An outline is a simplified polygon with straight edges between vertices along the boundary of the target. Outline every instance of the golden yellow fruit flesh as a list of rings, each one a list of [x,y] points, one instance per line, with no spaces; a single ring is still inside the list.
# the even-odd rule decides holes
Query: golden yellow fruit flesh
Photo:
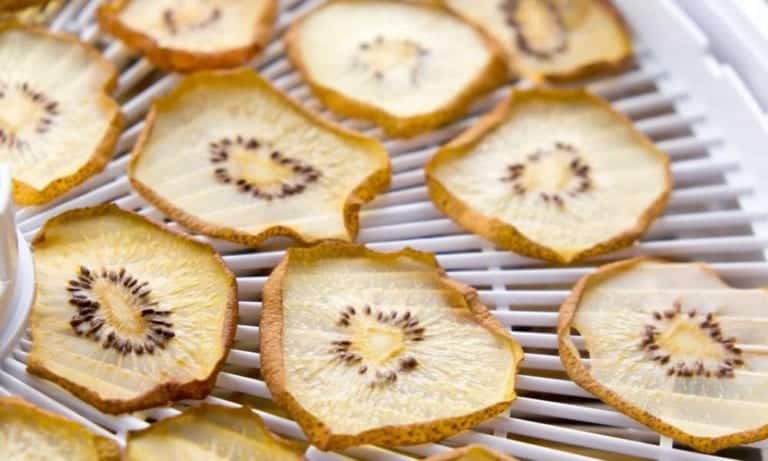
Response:
[[[303,460],[304,447],[295,442],[283,440],[269,432],[260,417],[247,408],[239,408],[235,409],[212,405],[204,405],[184,411],[182,414],[152,424],[149,428],[128,434],[125,461],[152,461],[160,459],[182,459],[186,461],[296,461]]]
[[[58,415],[46,412],[33,406],[20,398],[12,397],[0,397],[0,458],[7,460],[86,461],[118,461],[120,457],[120,448],[116,442],[103,436],[97,436],[81,425]]]
[[[113,0],[103,4],[98,12],[102,27],[123,41],[129,46],[144,52],[149,60],[160,68],[184,72],[203,69],[226,68],[243,65],[264,47],[269,37],[276,12],[276,0]]]
[[[601,0],[445,0],[448,6],[480,26],[495,38],[505,51],[512,71],[535,81],[550,79],[568,79],[604,70],[613,70],[624,64],[632,54],[630,37],[618,12],[609,2]]]
[[[761,289],[735,289],[720,280],[714,271],[702,264],[675,264],[644,260],[631,260],[607,266],[582,280],[561,310],[560,330],[560,348],[568,373],[579,383],[613,406],[666,435],[700,450],[708,452],[761,439],[768,435],[768,418],[762,409],[768,405],[768,336],[764,333],[768,320],[768,293]],[[582,365],[570,336],[572,329],[579,332],[589,354],[589,368]]]
[[[28,205],[44,203],[67,191],[103,168],[112,153],[112,148],[120,127],[119,107],[106,93],[114,83],[116,72],[113,66],[89,46],[70,36],[48,33],[38,29],[5,26],[0,28],[0,65],[4,70],[0,80],[0,163],[9,163],[14,183],[14,200],[21,204]]]
[[[478,445],[471,445],[437,455],[435,455],[425,459],[425,461],[516,461],[516,459],[500,453],[498,453],[488,448]]]
[[[28,365],[30,371],[52,380],[103,411],[117,413],[163,404],[178,398],[203,397],[210,389],[231,343],[236,319],[236,292],[234,278],[210,247],[165,230],[136,215],[110,205],[68,212],[49,221],[34,241],[36,280],[36,299],[30,318],[32,342]]]
[[[566,263],[631,244],[664,208],[672,185],[668,158],[626,120],[598,98],[580,90],[538,89],[517,91],[470,131],[438,151],[426,168],[430,196],[437,206],[460,224],[508,249],[530,256]]]
[[[442,8],[409,2],[377,0],[363,2],[340,0],[322,5],[291,26],[287,39],[291,58],[320,98],[333,109],[345,115],[371,119],[382,125],[392,135],[413,135],[459,116],[473,96],[498,84],[503,78],[503,65],[496,49],[485,36]]]
[[[213,236],[255,246],[272,235],[286,235],[307,243],[330,238],[350,240],[357,234],[358,208],[386,188],[390,179],[389,161],[385,150],[377,141],[327,123],[299,107],[249,69],[229,72],[201,73],[185,78],[178,88],[156,102],[143,136],[136,148],[129,170],[130,179],[139,192],[169,215],[191,229]]]
[[[514,378],[523,351],[477,300],[474,290],[445,279],[431,256],[409,250],[393,254],[380,254],[355,245],[328,244],[306,250],[292,249],[270,278],[264,293],[265,312],[262,318],[262,363],[266,381],[277,398],[301,424],[315,445],[333,448],[364,443],[405,444],[438,439],[472,425],[502,410],[514,397]]]

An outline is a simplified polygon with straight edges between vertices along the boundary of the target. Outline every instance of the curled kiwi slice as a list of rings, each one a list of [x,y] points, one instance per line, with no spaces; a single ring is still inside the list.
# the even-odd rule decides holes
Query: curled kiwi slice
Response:
[[[618,10],[607,0],[446,0],[447,5],[461,15],[480,26],[496,39],[506,53],[510,69],[515,73],[537,82],[544,80],[569,80],[623,68],[631,60],[632,46],[628,30]]]
[[[179,415],[154,423],[146,429],[128,433],[125,461],[151,461],[161,459],[176,459],[188,461],[249,461],[253,460],[286,461],[302,461],[305,448],[300,443],[284,440],[268,431],[259,416],[246,407],[234,408],[206,404],[198,407],[188,409]]]
[[[324,4],[292,24],[287,36],[289,55],[319,98],[332,109],[344,115],[372,120],[382,126],[388,134],[398,136],[410,136],[424,132],[460,116],[476,96],[494,87],[505,79],[505,70],[501,51],[490,38],[438,5],[425,2],[335,0]]]
[[[388,187],[391,176],[388,155],[379,142],[325,121],[299,106],[270,85],[253,71],[243,69],[234,71],[204,72],[186,77],[174,91],[155,101],[128,169],[132,184],[142,195],[169,216],[193,230],[212,236],[250,245],[257,245],[269,237],[277,235],[287,236],[306,243],[328,238],[351,240],[357,235],[359,208]]]
[[[70,36],[52,33],[39,29],[5,25],[0,27],[0,66],[3,70],[0,80],[0,163],[10,164],[14,187],[13,195],[16,202],[23,205],[32,205],[45,203],[62,194],[102,169],[108,161],[121,127],[119,106],[108,94],[115,82],[117,73],[113,65],[99,55],[98,51]]]
[[[563,90],[540,88],[515,92],[475,126],[439,150],[425,168],[430,196],[435,205],[462,226],[507,248],[525,255],[561,263],[567,263],[630,245],[641,235],[666,204],[672,184],[668,157],[660,151],[624,117],[612,109],[608,103],[582,90]]]
[[[768,438],[768,333],[768,293],[763,289],[735,289],[723,282],[712,269],[703,264],[675,264],[645,259],[634,259],[607,265],[581,279],[561,308],[558,329],[560,354],[567,372],[574,381],[612,406],[656,431],[701,451],[712,452],[728,447]],[[575,331],[580,335],[579,343],[585,346],[589,362],[585,365],[573,335]]]
[[[155,66],[167,70],[183,72],[205,69],[237,67],[246,63],[264,48],[269,38],[277,11],[277,0],[110,0],[99,7],[98,16],[101,26],[129,46],[143,53]]]
[[[17,397],[0,397],[0,458],[7,460],[89,461],[117,461],[121,460],[119,447],[116,442],[108,438],[94,434],[80,424],[55,414],[44,411]]]
[[[517,368],[523,356],[521,348],[478,300],[476,290],[446,278],[433,255],[408,249],[395,253],[379,253],[358,245],[334,242],[305,249],[290,249],[281,264],[275,269],[264,288],[261,327],[262,372],[273,396],[302,427],[312,444],[322,449],[338,449],[360,444],[405,445],[438,440],[466,429],[503,411],[515,397],[514,385]]]
[[[429,457],[424,461],[517,461],[516,459],[489,449],[480,445],[470,445],[440,454]]]
[[[33,242],[36,276],[36,299],[30,318],[32,345],[28,362],[28,371],[53,381],[104,412],[118,413],[147,408],[183,398],[203,398],[212,389],[217,372],[223,363],[233,339],[237,313],[236,280],[211,247],[164,229],[139,216],[112,205],[91,208],[69,211],[48,221]]]

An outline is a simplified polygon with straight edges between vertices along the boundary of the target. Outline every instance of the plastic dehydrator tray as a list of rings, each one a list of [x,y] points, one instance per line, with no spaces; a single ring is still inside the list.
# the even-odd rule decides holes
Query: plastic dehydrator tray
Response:
[[[438,146],[473,123],[509,91],[510,86],[498,89],[458,122],[415,139],[387,140],[377,128],[359,121],[338,119],[344,124],[382,139],[391,155],[394,174],[391,190],[363,209],[359,240],[378,250],[395,250],[407,246],[437,253],[440,262],[454,278],[477,287],[483,300],[527,350],[517,387],[520,395],[508,412],[470,431],[438,443],[399,448],[395,451],[363,446],[345,453],[359,459],[394,460],[408,459],[447,450],[446,446],[481,443],[522,458],[541,460],[580,460],[625,455],[629,459],[693,460],[743,459],[751,450],[742,448],[715,455],[700,454],[681,447],[610,408],[567,379],[558,356],[555,329],[558,308],[573,283],[597,263],[639,254],[709,262],[736,286],[763,286],[768,280],[768,234],[763,232],[765,192],[755,178],[765,178],[766,167],[757,156],[766,138],[765,125],[737,76],[709,56],[706,38],[671,0],[654,0],[653,5],[635,0],[617,1],[635,31],[636,64],[623,74],[590,82],[589,89],[606,98],[627,115],[671,157],[676,185],[668,208],[636,247],[574,266],[554,267],[499,249],[480,238],[463,231],[433,208],[426,195],[422,166]],[[49,26],[54,29],[68,31],[97,46],[121,71],[116,93],[128,123],[106,170],[48,206],[20,209],[15,216],[21,235],[29,241],[46,219],[65,210],[111,201],[161,221],[165,217],[130,189],[124,170],[150,101],[176,84],[177,77],[159,72],[147,62],[101,32],[93,19],[99,0],[71,0]],[[232,350],[210,402],[235,405],[224,397],[262,403],[261,408],[268,408],[270,393],[258,375],[260,292],[269,272],[284,254],[278,248],[254,250],[219,241],[211,241],[238,277],[240,312],[237,336],[238,345]],[[18,394],[43,407],[62,413],[122,442],[127,431],[146,427],[149,421],[169,416],[195,401],[123,416],[104,415],[48,382],[28,375],[24,368],[30,341],[22,336],[0,367],[0,393]],[[315,100],[285,56],[281,35],[291,20],[320,2],[315,0],[284,0],[272,42],[252,65],[284,92],[325,116],[336,119]],[[271,429],[288,437],[304,438],[296,423],[257,408]],[[309,448],[309,459],[336,459],[336,455]],[[31,275],[22,276],[18,283],[31,286]],[[575,454],[564,447],[592,449]],[[768,447],[764,441],[752,447]]]

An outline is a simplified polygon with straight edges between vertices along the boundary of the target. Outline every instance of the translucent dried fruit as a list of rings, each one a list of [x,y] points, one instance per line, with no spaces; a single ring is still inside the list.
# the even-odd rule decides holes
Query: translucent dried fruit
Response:
[[[213,460],[242,461],[262,460],[277,461],[298,461],[303,460],[304,447],[297,443],[284,440],[273,434],[266,428],[260,417],[248,408],[230,408],[213,405],[204,405],[188,409],[179,415],[156,422],[146,429],[128,433],[125,461],[152,461],[160,459],[194,461],[209,461]]]
[[[470,445],[461,448],[427,458],[425,461],[516,461],[516,459],[489,449],[479,445]]]
[[[560,353],[567,372],[574,381],[620,411],[658,432],[701,451],[712,452],[728,447],[768,438],[768,414],[764,410],[768,393],[768,336],[765,328],[768,321],[768,293],[763,289],[734,289],[723,282],[712,269],[703,264],[675,264],[645,259],[633,259],[604,266],[581,280],[561,308],[558,328]],[[589,355],[589,366],[581,362],[579,351],[572,335],[574,329],[579,333]]]
[[[118,413],[147,408],[184,398],[202,398],[210,392],[233,340],[237,314],[237,296],[235,278],[210,246],[169,231],[141,217],[111,204],[64,213],[48,221],[33,242],[36,276],[36,299],[30,318],[32,345],[28,360],[28,371],[53,381],[104,412]]]
[[[62,194],[102,169],[108,161],[121,127],[119,105],[107,95],[116,81],[116,70],[110,62],[100,56],[98,51],[70,36],[34,29],[0,25],[0,67],[4,68],[0,81],[0,163],[10,164],[14,185],[14,201],[24,205],[43,204]]]
[[[360,207],[388,187],[391,175],[388,156],[382,145],[373,139],[341,128],[300,107],[252,71],[244,70],[196,74],[186,78],[169,94],[155,101],[128,169],[131,182],[138,192],[168,215],[189,228],[208,235],[250,245],[257,245],[271,236],[284,235],[305,243],[330,238],[349,240],[356,236],[358,229],[358,212]]]
[[[511,70],[536,82],[544,80],[565,80],[581,78],[597,73],[622,69],[630,60],[632,53],[631,40],[626,26],[618,10],[607,0],[446,0],[446,4],[461,15],[480,26],[496,39],[500,46],[505,50]]]
[[[0,458],[7,460],[87,461],[120,461],[120,447],[113,440],[94,434],[80,424],[55,414],[44,411],[17,397],[0,397]]]
[[[504,80],[506,72],[501,51],[490,38],[441,7],[420,2],[335,0],[324,4],[292,24],[286,39],[290,57],[319,98],[332,109],[344,115],[372,120],[381,125],[388,134],[399,136],[410,136],[424,132],[459,117],[477,96],[493,88]]]
[[[277,11],[277,0],[111,0],[100,7],[98,16],[102,28],[117,37],[130,47],[144,53],[149,61],[157,67],[167,70],[183,72],[205,69],[237,67],[246,63],[265,47],[270,35]]]
[[[668,157],[660,151],[624,117],[613,110],[608,103],[582,90],[561,90],[540,88],[515,92],[475,126],[438,151],[425,168],[430,197],[437,207],[462,226],[504,247],[524,255],[563,263],[567,263],[627,246],[636,240],[666,205],[672,184]]]
[[[503,411],[516,396],[514,390],[516,372],[523,355],[520,347],[479,301],[475,290],[446,278],[433,255],[408,249],[392,254],[378,253],[357,245],[333,242],[306,249],[291,249],[281,264],[275,269],[264,288],[261,327],[261,362],[263,375],[273,396],[302,427],[313,445],[326,450],[368,443],[392,446],[435,441],[471,427]]]

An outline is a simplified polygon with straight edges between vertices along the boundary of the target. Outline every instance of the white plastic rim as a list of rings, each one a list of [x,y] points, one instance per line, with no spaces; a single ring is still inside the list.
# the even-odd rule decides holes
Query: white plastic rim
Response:
[[[705,36],[673,0],[653,0],[653,8],[636,0],[615,0],[636,32],[636,64],[625,73],[592,81],[587,88],[608,100],[671,157],[676,184],[669,207],[640,242],[632,248],[568,267],[550,266],[495,247],[486,241],[461,230],[432,206],[424,188],[422,167],[436,147],[462,131],[508,93],[508,84],[477,104],[463,119],[421,137],[403,140],[388,139],[371,123],[340,118],[323,109],[288,61],[281,36],[287,25],[297,16],[319,4],[321,0],[280,0],[281,10],[272,42],[251,66],[298,102],[344,125],[380,139],[390,151],[394,173],[392,188],[361,211],[360,241],[379,251],[393,251],[408,246],[435,253],[450,277],[478,288],[481,298],[527,351],[517,384],[520,396],[508,411],[476,428],[437,443],[401,447],[394,451],[367,446],[353,448],[342,453],[359,460],[402,461],[443,452],[451,446],[479,443],[523,459],[577,461],[615,457],[672,461],[719,461],[744,458],[744,451],[711,455],[693,452],[653,432],[592,397],[565,376],[557,351],[557,309],[577,278],[593,270],[593,264],[636,255],[705,261],[738,286],[768,286],[768,229],[760,234],[759,227],[768,223],[768,188],[760,188],[767,171],[760,167],[768,131],[755,123],[752,97],[733,73],[713,59]],[[101,0],[70,0],[50,28],[70,32],[95,45],[121,70],[116,94],[128,124],[119,141],[113,161],[102,172],[48,205],[20,209],[16,214],[17,225],[29,241],[46,220],[66,210],[110,202],[162,222],[165,216],[132,191],[124,174],[129,152],[143,126],[142,120],[151,101],[175,85],[179,77],[155,71],[151,64],[100,31],[93,15]],[[270,399],[267,384],[249,372],[259,369],[258,339],[262,289],[267,273],[282,259],[283,251],[254,251],[230,243],[195,236],[214,245],[237,276],[240,298],[237,339],[244,342],[231,350],[226,363],[232,366],[219,373],[216,393],[205,400],[210,403],[238,407],[233,395]],[[50,383],[25,372],[31,338],[23,337],[0,365],[0,388],[87,425],[90,429],[124,443],[126,432],[147,427],[149,418],[162,420],[197,402],[187,401],[132,414],[107,416]],[[285,437],[304,439],[298,424],[277,414],[255,409],[271,430]],[[337,461],[349,459],[310,447],[306,457],[311,461]],[[554,443],[597,450],[578,454]],[[184,231],[177,223],[167,220],[168,227]],[[768,449],[768,440],[751,446]]]
[[[15,277],[16,256],[17,252],[15,247],[17,246],[15,228],[14,209],[12,199],[12,185],[9,168],[4,164],[0,164],[0,284],[9,282]],[[2,299],[2,292],[0,292],[0,299]]]
[[[34,271],[31,253],[21,233],[16,230],[12,197],[12,184],[8,166],[0,164],[0,360],[4,358],[10,351],[24,331],[24,326],[31,307],[34,295]]]
[[[6,311],[4,318],[0,318],[0,360],[6,357],[12,350],[25,331],[25,326],[34,298],[34,269],[31,251],[22,236],[18,233],[17,245],[18,263],[16,269],[15,283],[11,284],[13,288],[9,306],[13,308]]]

